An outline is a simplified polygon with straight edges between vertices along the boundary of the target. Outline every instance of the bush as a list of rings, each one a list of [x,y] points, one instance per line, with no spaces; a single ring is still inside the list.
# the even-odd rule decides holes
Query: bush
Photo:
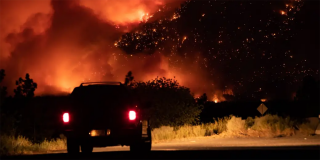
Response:
[[[15,137],[13,136],[1,135],[0,142],[0,155],[12,155],[23,154],[31,152],[33,149],[33,145],[29,140],[22,136]]]
[[[232,116],[231,119],[229,119],[226,125],[227,129],[227,133],[231,135],[235,135],[236,136],[241,135],[245,135],[247,130],[245,126],[245,121],[238,117]]]
[[[246,129],[251,128],[254,124],[255,120],[251,117],[248,117],[245,121],[245,125]]]
[[[152,131],[152,141],[155,142],[164,141],[169,140],[186,138],[195,137],[202,137],[206,135],[206,132],[207,130],[204,125],[199,125],[193,126],[189,125],[186,125],[179,127],[176,129],[173,128],[175,127],[164,126],[157,128]]]
[[[185,138],[194,137],[200,137],[216,135],[220,137],[249,137],[271,137],[290,136],[294,135],[298,132],[307,135],[314,134],[314,130],[309,122],[305,121],[299,123],[289,117],[284,118],[276,115],[266,115],[262,117],[257,117],[253,118],[249,117],[245,120],[243,120],[239,117],[231,116],[215,119],[215,123],[210,123],[193,126],[189,125],[185,125],[181,127],[174,127],[164,126],[157,128],[152,131],[153,141],[156,142],[165,140],[169,140]]]
[[[255,120],[254,124],[251,129],[254,130],[250,133],[258,134],[258,136],[274,137],[281,136],[290,136],[294,134],[294,129],[295,121],[291,120],[290,117],[283,118],[276,115],[266,115],[262,117],[256,117]]]
[[[153,80],[146,82],[133,82],[131,88],[132,86],[132,91],[136,97],[134,99],[138,100],[140,105],[146,114],[144,115],[150,115],[152,116],[143,118],[150,118],[150,123],[152,128],[157,128],[163,126],[167,126],[178,127],[182,126],[186,124],[193,124],[197,123],[201,110],[201,108],[196,102],[193,96],[188,88],[182,86],[175,80],[163,78],[157,78]]]
[[[315,129],[312,127],[311,123],[305,122],[307,123],[303,123],[299,125],[298,124],[298,129],[301,134],[306,135],[310,135],[315,134]]]
[[[227,131],[227,122],[231,119],[232,115],[228,117],[226,117],[215,119],[214,120],[215,122],[213,124],[213,133],[216,134],[220,134],[226,131]]]

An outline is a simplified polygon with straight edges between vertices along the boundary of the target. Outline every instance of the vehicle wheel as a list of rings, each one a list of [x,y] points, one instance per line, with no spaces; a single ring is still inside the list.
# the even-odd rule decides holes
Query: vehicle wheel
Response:
[[[137,152],[137,151],[142,152],[146,152],[151,151],[151,141],[143,142],[140,141],[140,142],[135,143],[131,145],[130,146],[130,151]]]
[[[75,154],[80,152],[80,146],[77,140],[73,138],[67,138],[67,152],[71,154]]]
[[[130,146],[130,151],[135,152],[136,150],[137,152],[139,148],[140,148],[138,144],[136,143],[132,144]]]
[[[142,147],[141,145],[142,150],[146,152],[151,151],[151,147],[152,145],[151,140],[150,142],[146,142],[142,143]]]
[[[89,154],[93,152],[93,146],[89,143],[85,143],[81,145],[81,149],[82,153]]]

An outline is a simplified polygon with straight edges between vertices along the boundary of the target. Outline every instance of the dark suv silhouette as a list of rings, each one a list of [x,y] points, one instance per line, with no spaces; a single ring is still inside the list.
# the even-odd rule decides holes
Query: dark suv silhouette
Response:
[[[92,82],[90,83],[83,83],[78,87],[74,88],[74,89],[70,96],[70,104],[64,107],[64,111],[62,114],[63,132],[67,139],[67,149],[68,153],[79,153],[81,147],[81,152],[86,153],[90,153],[93,151],[93,147],[101,147],[122,145],[123,146],[130,146],[130,151],[151,151],[151,131],[149,123],[149,120],[142,120],[142,114],[137,104],[134,104],[135,100],[134,96],[127,87],[119,82]]]

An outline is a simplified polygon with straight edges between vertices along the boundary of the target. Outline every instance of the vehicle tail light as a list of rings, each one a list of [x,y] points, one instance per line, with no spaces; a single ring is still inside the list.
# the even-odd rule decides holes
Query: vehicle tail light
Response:
[[[135,120],[136,118],[136,112],[134,111],[129,111],[129,120]]]
[[[70,119],[69,114],[70,113],[64,113],[63,116],[63,121],[64,123],[68,123]]]

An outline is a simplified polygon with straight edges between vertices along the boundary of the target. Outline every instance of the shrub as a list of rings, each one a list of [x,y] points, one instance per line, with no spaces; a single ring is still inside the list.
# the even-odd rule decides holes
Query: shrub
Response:
[[[0,140],[0,155],[11,155],[24,154],[32,151],[33,149],[33,145],[29,140],[22,136],[15,137],[13,136],[1,135]]]
[[[245,121],[245,125],[246,129],[251,128],[254,124],[255,120],[251,117],[248,117]]]
[[[307,123],[303,123],[299,125],[298,124],[298,129],[301,134],[306,135],[310,135],[315,134],[315,129],[312,127],[311,123],[305,122]]]
[[[216,134],[220,134],[226,131],[227,131],[227,122],[231,119],[232,115],[228,117],[218,118],[219,119],[214,119],[215,121],[213,124],[213,132]]]
[[[290,119],[290,117],[283,118],[276,115],[266,115],[262,117],[256,117],[255,120],[253,127],[252,125],[252,130],[254,130],[250,133],[258,134],[258,136],[272,137],[283,136],[289,136],[294,134],[294,126],[295,122]]]
[[[206,128],[202,125],[193,126],[189,125],[183,125],[185,126],[178,127],[175,131],[174,127],[164,126],[157,128],[152,131],[152,141],[155,142],[164,141],[169,140],[186,138],[195,137],[201,137],[205,136],[206,132]]]
[[[227,129],[227,133],[230,135],[234,135],[237,136],[241,135],[245,135],[246,133],[245,121],[238,117],[232,116],[230,120],[228,120],[226,125]]]
[[[143,115],[151,115],[153,116],[143,118],[150,118],[150,123],[153,129],[154,128],[165,126],[179,127],[187,124],[196,124],[201,112],[201,108],[196,102],[194,98],[189,89],[185,87],[180,85],[176,80],[163,78],[157,78],[153,80],[146,82],[132,82],[132,90],[133,94],[140,105],[144,112],[147,113]]]

